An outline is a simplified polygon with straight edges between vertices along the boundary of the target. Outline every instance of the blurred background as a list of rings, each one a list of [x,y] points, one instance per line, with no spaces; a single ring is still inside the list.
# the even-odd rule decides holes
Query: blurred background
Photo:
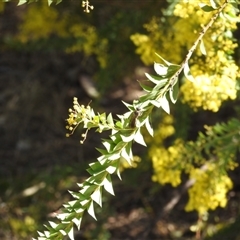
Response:
[[[91,104],[97,112],[112,112],[114,116],[127,110],[121,101],[131,102],[143,94],[138,82],[146,80],[144,72],[153,72],[153,59],[150,66],[145,64],[136,53],[136,47],[130,37],[138,32],[147,33],[144,25],[156,16],[163,19],[172,12],[171,7],[174,2],[151,0],[145,1],[95,0],[91,2],[95,9],[88,14],[84,13],[80,1],[73,0],[49,7],[45,1],[17,6],[17,1],[6,3],[0,2],[0,153],[0,239],[7,240],[30,239],[36,236],[37,230],[42,230],[45,222],[54,219],[55,214],[65,202],[71,199],[68,190],[78,191],[77,182],[82,182],[88,175],[85,169],[99,156],[95,148],[101,146],[101,138],[108,137],[107,133],[101,134],[90,132],[84,145],[80,145],[81,129],[77,130],[70,138],[66,138],[65,120],[68,116],[68,108],[72,107],[72,98],[76,96],[83,105]],[[153,172],[148,150],[140,146],[133,146],[138,167],[132,170],[123,165],[122,182],[114,177],[115,197],[104,194],[103,209],[98,209],[97,222],[86,215],[83,220],[82,230],[76,234],[76,239],[139,239],[201,239],[194,230],[199,219],[197,213],[183,211],[187,201],[187,193],[182,193],[181,188],[173,188],[168,184],[164,186],[151,180]],[[226,101],[217,113],[206,111],[194,112],[189,106],[179,103],[174,112],[181,123],[177,126],[188,139],[196,139],[197,132],[203,129],[203,125],[227,120],[232,117],[239,116],[239,97],[234,101]],[[235,170],[232,177],[235,181],[235,186],[230,193],[228,208],[216,210],[203,227],[205,237],[224,229],[227,238],[212,237],[211,239],[240,239],[239,228],[239,199],[240,195],[239,170]],[[164,117],[158,110],[154,115],[153,123],[156,127]],[[235,48],[234,58],[239,64],[239,49]],[[170,205],[174,199],[180,197],[175,204]],[[235,29],[235,35],[239,37],[239,29]],[[184,109],[184,114],[180,114],[178,108]],[[168,205],[170,210],[163,212]],[[180,53],[180,60],[185,55]],[[158,27],[166,30],[164,25]]]

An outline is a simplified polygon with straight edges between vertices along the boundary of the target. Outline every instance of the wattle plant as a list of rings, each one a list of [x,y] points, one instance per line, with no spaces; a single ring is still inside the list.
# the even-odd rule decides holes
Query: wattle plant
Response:
[[[83,183],[79,184],[80,190],[77,192],[70,192],[74,199],[63,205],[62,211],[57,215],[58,221],[57,223],[50,221],[44,232],[38,232],[40,240],[47,239],[63,239],[64,235],[74,240],[74,226],[80,229],[82,218],[86,210],[95,220],[95,204],[102,206],[102,195],[104,190],[114,195],[111,175],[116,173],[121,180],[120,162],[123,158],[132,166],[133,160],[132,146],[135,142],[144,146],[147,146],[141,131],[145,128],[152,137],[154,135],[154,131],[151,125],[151,116],[152,112],[155,107],[160,108],[170,115],[170,102],[175,104],[178,98],[180,74],[183,72],[186,79],[195,84],[196,80],[190,73],[189,63],[193,53],[199,45],[202,55],[207,55],[203,40],[208,30],[212,28],[217,18],[230,5],[237,10],[238,0],[227,0],[220,4],[212,0],[210,0],[211,6],[204,3],[200,5],[202,10],[212,15],[207,22],[190,48],[185,58],[180,65],[171,63],[158,55],[160,63],[154,63],[154,69],[157,75],[146,74],[148,81],[147,85],[140,83],[141,86],[146,93],[131,104],[124,103],[128,111],[122,115],[118,115],[118,120],[114,120],[111,114],[101,113],[97,113],[89,106],[81,105],[75,97],[73,103],[73,108],[69,110],[69,116],[67,120],[67,127],[68,131],[67,136],[73,134],[75,129],[81,124],[86,131],[82,136],[83,138],[81,142],[83,145],[89,130],[94,129],[98,132],[109,131],[109,138],[102,140],[103,148],[98,148],[100,155],[96,162],[90,164],[87,170],[90,175]],[[218,125],[212,128],[208,128],[207,135],[200,135],[196,142],[189,142],[185,145],[178,139],[174,145],[166,150],[159,172],[167,172],[167,166],[172,168],[175,172],[168,171],[168,176],[175,176],[176,181],[171,183],[176,186],[180,183],[181,174],[184,170],[195,182],[189,192],[190,196],[190,200],[186,207],[187,211],[197,210],[199,214],[203,214],[210,209],[214,209],[218,206],[226,206],[226,193],[232,186],[231,180],[227,177],[227,170],[232,170],[237,166],[234,162],[234,154],[240,144],[238,140],[233,141],[232,139],[238,138],[239,128],[239,121],[233,120],[226,124]],[[229,143],[228,150],[231,157],[226,160],[226,156],[220,151],[212,150],[213,148],[220,149],[227,140]],[[206,183],[209,183],[210,194],[205,198],[197,199],[201,193],[207,188]],[[83,1],[83,6],[87,13],[93,8],[88,1]],[[162,180],[157,173],[154,180],[162,183],[171,182],[171,178]],[[19,5],[29,2],[34,2],[34,0],[20,0]],[[61,0],[48,0],[48,4],[61,2]],[[201,156],[203,151],[205,151],[205,157],[209,157],[211,162]],[[206,203],[209,197],[214,204],[208,205]],[[215,157],[221,160],[216,164]],[[157,170],[159,161],[155,161]],[[227,14],[223,15],[227,18]]]

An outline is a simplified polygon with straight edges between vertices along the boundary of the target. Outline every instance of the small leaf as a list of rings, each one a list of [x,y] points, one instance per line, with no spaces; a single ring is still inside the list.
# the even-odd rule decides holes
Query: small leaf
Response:
[[[166,97],[167,96],[163,96],[160,100],[162,109],[167,113],[170,114],[170,108],[169,103]]]
[[[74,229],[72,226],[68,233],[68,238],[69,236],[70,240],[74,240],[75,239],[74,236]]]
[[[128,133],[129,134],[125,133],[126,134],[123,133],[120,135],[122,139],[122,141],[126,143],[132,141],[134,138],[134,133],[131,132],[130,134]]]
[[[146,119],[145,124],[147,130],[150,135],[153,136],[154,134],[153,128],[152,127],[150,123],[150,118],[149,115]]]
[[[112,185],[111,177],[109,174],[105,177],[107,178],[104,178],[103,183],[104,189],[111,194],[114,195],[114,191]]]
[[[139,85],[143,88],[142,89],[147,92],[151,92],[152,91],[152,87],[147,85],[145,85],[140,82],[139,81]]]
[[[160,56],[159,54],[155,53],[165,64],[169,66],[173,64],[169,62]]]
[[[199,5],[202,10],[206,12],[210,12],[216,10],[214,8],[204,3],[200,3]]]
[[[173,104],[175,104],[177,100],[179,91],[179,85],[178,80],[172,88],[170,88],[169,95],[171,100]]]
[[[203,55],[207,55],[206,52],[205,46],[203,40],[201,40],[200,43],[200,50]]]
[[[50,226],[55,229],[55,228],[59,225],[51,221],[49,221]]]
[[[216,10],[219,6],[219,4],[213,0],[209,0],[212,7],[212,8]]]
[[[107,122],[110,126],[114,126],[114,123],[113,118],[111,113],[109,113],[107,117]]]
[[[123,148],[121,152],[121,156],[128,162],[131,167],[132,163],[132,160],[130,156],[129,157],[129,153],[128,153],[126,148]]]
[[[19,2],[17,6],[19,6],[26,3],[28,1],[26,0],[19,0]]]
[[[154,65],[154,69],[157,74],[161,76],[166,76],[168,69],[169,68],[161,64],[155,62]]]
[[[89,214],[90,215],[96,220],[97,220],[95,214],[94,208],[94,204],[93,201],[91,201],[89,206],[87,210]]]
[[[152,103],[155,107],[160,108],[161,106],[161,102],[156,100],[151,100],[150,103],[151,101],[151,105]]]
[[[140,130],[139,128],[135,134],[134,139],[134,140],[138,143],[144,146],[146,146],[146,144],[142,135],[140,131]]]
[[[48,5],[50,6],[52,4],[53,0],[48,0]]]
[[[102,206],[102,188],[100,187],[98,187],[93,193],[91,196],[92,200],[96,202],[101,208]]]
[[[158,84],[162,81],[165,83],[168,81],[162,77],[156,76],[146,73],[145,74],[145,75],[148,79],[149,80],[155,84]]]
[[[77,227],[78,231],[80,228],[82,220],[82,216],[78,218],[73,218],[72,221]]]
[[[189,66],[187,62],[186,61],[184,68],[184,74],[185,76],[189,81],[194,82],[195,81],[192,75],[191,75]]]

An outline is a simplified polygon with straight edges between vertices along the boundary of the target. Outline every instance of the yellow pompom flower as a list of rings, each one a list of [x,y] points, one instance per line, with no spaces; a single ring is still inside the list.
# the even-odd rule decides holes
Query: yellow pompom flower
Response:
[[[231,179],[227,175],[223,175],[217,168],[219,167],[217,164],[209,163],[202,169],[198,168],[193,168],[190,172],[190,179],[195,181],[194,185],[188,190],[189,196],[189,200],[185,208],[186,211],[191,211],[196,210],[201,215],[209,211],[210,210],[214,210],[218,207],[225,207],[227,203],[227,192],[231,189],[233,185]]]

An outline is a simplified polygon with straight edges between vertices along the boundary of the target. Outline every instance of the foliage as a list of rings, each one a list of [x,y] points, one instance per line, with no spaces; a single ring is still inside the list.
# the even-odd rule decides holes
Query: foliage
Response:
[[[237,80],[239,77],[239,69],[232,57],[234,50],[237,46],[232,32],[236,29],[239,18],[237,15],[237,10],[233,5],[229,4],[224,10],[201,42],[195,54],[190,62],[190,69],[195,81],[184,81],[180,89],[180,91],[183,96],[181,100],[185,103],[187,103],[195,110],[202,108],[205,110],[218,111],[222,103],[228,99],[236,100],[237,87]],[[147,29],[147,34],[142,34],[138,33],[131,36],[131,38],[137,47],[136,51],[141,57],[145,64],[151,64],[155,59],[154,52],[161,53],[162,57],[167,57],[172,61],[179,62],[186,51],[193,43],[197,36],[196,28],[207,23],[211,17],[211,12],[203,12],[199,7],[199,1],[191,0],[193,1],[182,1],[177,3],[172,10],[172,15],[164,19],[153,17],[151,21],[143,26]],[[171,29],[165,29],[164,26],[171,26]]]
[[[226,194],[232,187],[232,182],[228,175],[228,171],[237,167],[236,160],[236,153],[239,147],[239,120],[233,119],[226,123],[218,124],[212,127],[206,127],[206,134],[200,133],[196,141],[187,141],[180,137],[176,139],[171,146],[165,147],[165,141],[177,131],[173,126],[174,122],[173,115],[170,115],[170,100],[174,105],[181,94],[183,103],[188,103],[190,107],[197,111],[201,108],[205,110],[218,111],[224,101],[236,99],[239,74],[239,70],[232,57],[236,45],[232,34],[238,20],[236,5],[237,1],[225,2],[210,1],[211,5],[202,2],[200,11],[197,1],[182,2],[171,5],[170,11],[166,11],[164,18],[153,18],[145,27],[149,35],[139,33],[131,36],[132,41],[138,46],[137,51],[145,63],[150,64],[155,58],[153,52],[160,52],[163,57],[159,56],[162,62],[153,64],[157,76],[146,73],[148,84],[139,83],[146,93],[131,104],[124,103],[128,109],[126,113],[118,116],[118,120],[113,119],[112,114],[96,113],[91,107],[79,104],[77,98],[74,98],[73,109],[70,109],[67,121],[68,137],[72,134],[79,125],[86,129],[81,142],[83,144],[89,130],[93,128],[98,132],[110,131],[109,139],[102,139],[103,148],[97,149],[101,155],[97,162],[91,163],[88,171],[91,176],[78,186],[82,189],[78,192],[70,192],[74,200],[65,204],[61,213],[57,215],[59,223],[50,222],[45,232],[39,232],[39,239],[61,239],[67,235],[72,239],[74,238],[74,225],[80,228],[84,212],[86,211],[96,220],[95,209],[96,204],[102,207],[102,195],[104,190],[114,195],[111,177],[115,172],[121,179],[121,160],[126,160],[131,166],[133,162],[132,146],[134,142],[146,146],[145,140],[142,133],[146,129],[151,137],[155,133],[155,137],[151,145],[149,154],[152,159],[154,171],[153,180],[163,184],[170,183],[175,187],[181,183],[183,174],[188,175],[192,183],[189,192],[189,200],[186,206],[186,211],[196,210],[200,215],[204,215],[207,211],[226,206],[227,200]],[[84,29],[76,25],[72,33],[79,38],[83,37],[86,41],[79,45],[88,54],[88,46],[90,54],[94,53],[101,57],[101,52],[93,51],[98,39],[89,25]],[[161,108],[166,114],[156,132],[151,125],[151,118],[154,107]],[[64,35],[65,23],[60,21],[58,25],[49,26]],[[51,12],[49,20],[53,22],[58,19],[53,10],[45,9],[46,13]],[[173,64],[165,60],[166,56],[172,62],[180,62],[185,54],[186,49],[190,49],[181,64]],[[172,26],[172,31],[161,26],[163,21],[168,21],[167,26]],[[204,26],[198,36],[196,33],[196,26]],[[41,37],[47,36],[51,31],[46,30]],[[28,25],[24,25],[24,30],[28,29]]]

